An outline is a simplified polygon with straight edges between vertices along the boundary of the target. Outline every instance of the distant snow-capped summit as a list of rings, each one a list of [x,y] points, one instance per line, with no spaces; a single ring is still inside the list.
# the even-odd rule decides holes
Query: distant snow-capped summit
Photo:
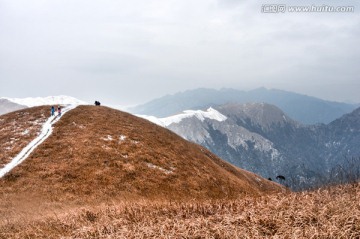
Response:
[[[166,127],[174,123],[180,123],[183,119],[187,118],[191,118],[194,117],[203,122],[206,118],[214,120],[221,122],[222,121],[226,121],[227,117],[216,110],[210,107],[206,111],[198,110],[186,110],[179,114],[163,118],[158,118],[153,116],[139,115],[138,116],[146,119],[152,122],[161,126]]]
[[[30,107],[38,106],[42,105],[46,105],[67,104],[72,104],[81,105],[88,104],[87,102],[77,99],[73,97],[69,96],[60,95],[60,96],[37,97],[17,98],[8,98],[4,97],[3,99],[6,99],[12,102]]]

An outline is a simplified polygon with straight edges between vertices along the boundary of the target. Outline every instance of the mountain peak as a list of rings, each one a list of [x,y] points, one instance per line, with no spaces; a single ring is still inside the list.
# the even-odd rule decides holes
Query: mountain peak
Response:
[[[253,103],[237,104],[233,103],[231,104],[227,104],[220,106],[216,107],[219,111],[229,117],[233,117],[237,119],[245,121],[246,120],[250,120],[254,124],[258,125],[264,128],[268,128],[273,124],[285,124],[289,123],[294,124],[299,124],[293,120],[289,117],[281,110],[277,107],[273,105],[265,103]]]
[[[344,115],[338,119],[335,120],[329,124],[329,128],[330,126],[333,130],[335,128],[337,133],[339,133],[338,130],[341,129],[341,131],[346,132],[350,131],[351,132],[360,132],[360,107],[359,107],[352,112]]]

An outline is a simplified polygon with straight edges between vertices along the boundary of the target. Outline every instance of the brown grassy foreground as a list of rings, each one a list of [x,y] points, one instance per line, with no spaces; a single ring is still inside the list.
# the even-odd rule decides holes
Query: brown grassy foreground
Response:
[[[197,201],[179,202],[150,202],[144,201],[136,203],[117,203],[95,207],[85,207],[71,210],[62,214],[53,212],[54,215],[35,220],[30,219],[25,216],[21,220],[14,222],[3,220],[0,225],[0,238],[360,238],[360,184],[340,186],[310,192],[279,194],[255,198],[249,197],[237,200]]]
[[[302,193],[287,193],[283,187],[244,170],[231,166],[202,147],[188,142],[168,130],[126,113],[104,107],[80,106],[62,117],[55,127],[52,135],[41,145],[20,165],[0,179],[0,238],[268,238],[360,238],[360,185],[348,185]],[[35,113],[39,112],[35,120],[41,118],[41,108],[33,108],[34,112],[27,110],[6,115],[7,119],[0,117],[3,124],[0,142],[24,132],[30,126],[13,123],[22,115],[30,118],[18,122],[31,122]],[[10,130],[12,125],[18,125],[19,130]],[[19,138],[18,143],[27,142],[24,138]],[[9,152],[14,153],[18,149],[12,148]]]

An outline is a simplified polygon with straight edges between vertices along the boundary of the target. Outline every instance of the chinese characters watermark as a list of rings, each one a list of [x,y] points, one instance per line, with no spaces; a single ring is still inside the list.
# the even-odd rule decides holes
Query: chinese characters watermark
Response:
[[[355,11],[355,7],[353,6],[341,6],[319,5],[315,5],[293,6],[288,6],[284,4],[265,4],[261,6],[261,12],[264,13],[283,13],[287,12],[292,13],[301,13],[299,12],[312,13],[351,13]]]

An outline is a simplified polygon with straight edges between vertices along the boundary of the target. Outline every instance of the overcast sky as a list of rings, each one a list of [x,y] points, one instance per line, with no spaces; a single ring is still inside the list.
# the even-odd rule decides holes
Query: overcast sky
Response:
[[[224,0],[22,0],[0,0],[0,96],[13,97],[45,96],[62,94],[69,95],[91,102],[97,99],[108,104],[127,105],[141,103],[161,96],[199,87],[214,88],[232,88],[246,90],[263,87],[287,90],[331,100],[360,102],[360,7],[357,1],[317,1],[284,1]],[[262,4],[283,3],[288,5],[304,5],[355,6],[354,13],[262,13]]]

